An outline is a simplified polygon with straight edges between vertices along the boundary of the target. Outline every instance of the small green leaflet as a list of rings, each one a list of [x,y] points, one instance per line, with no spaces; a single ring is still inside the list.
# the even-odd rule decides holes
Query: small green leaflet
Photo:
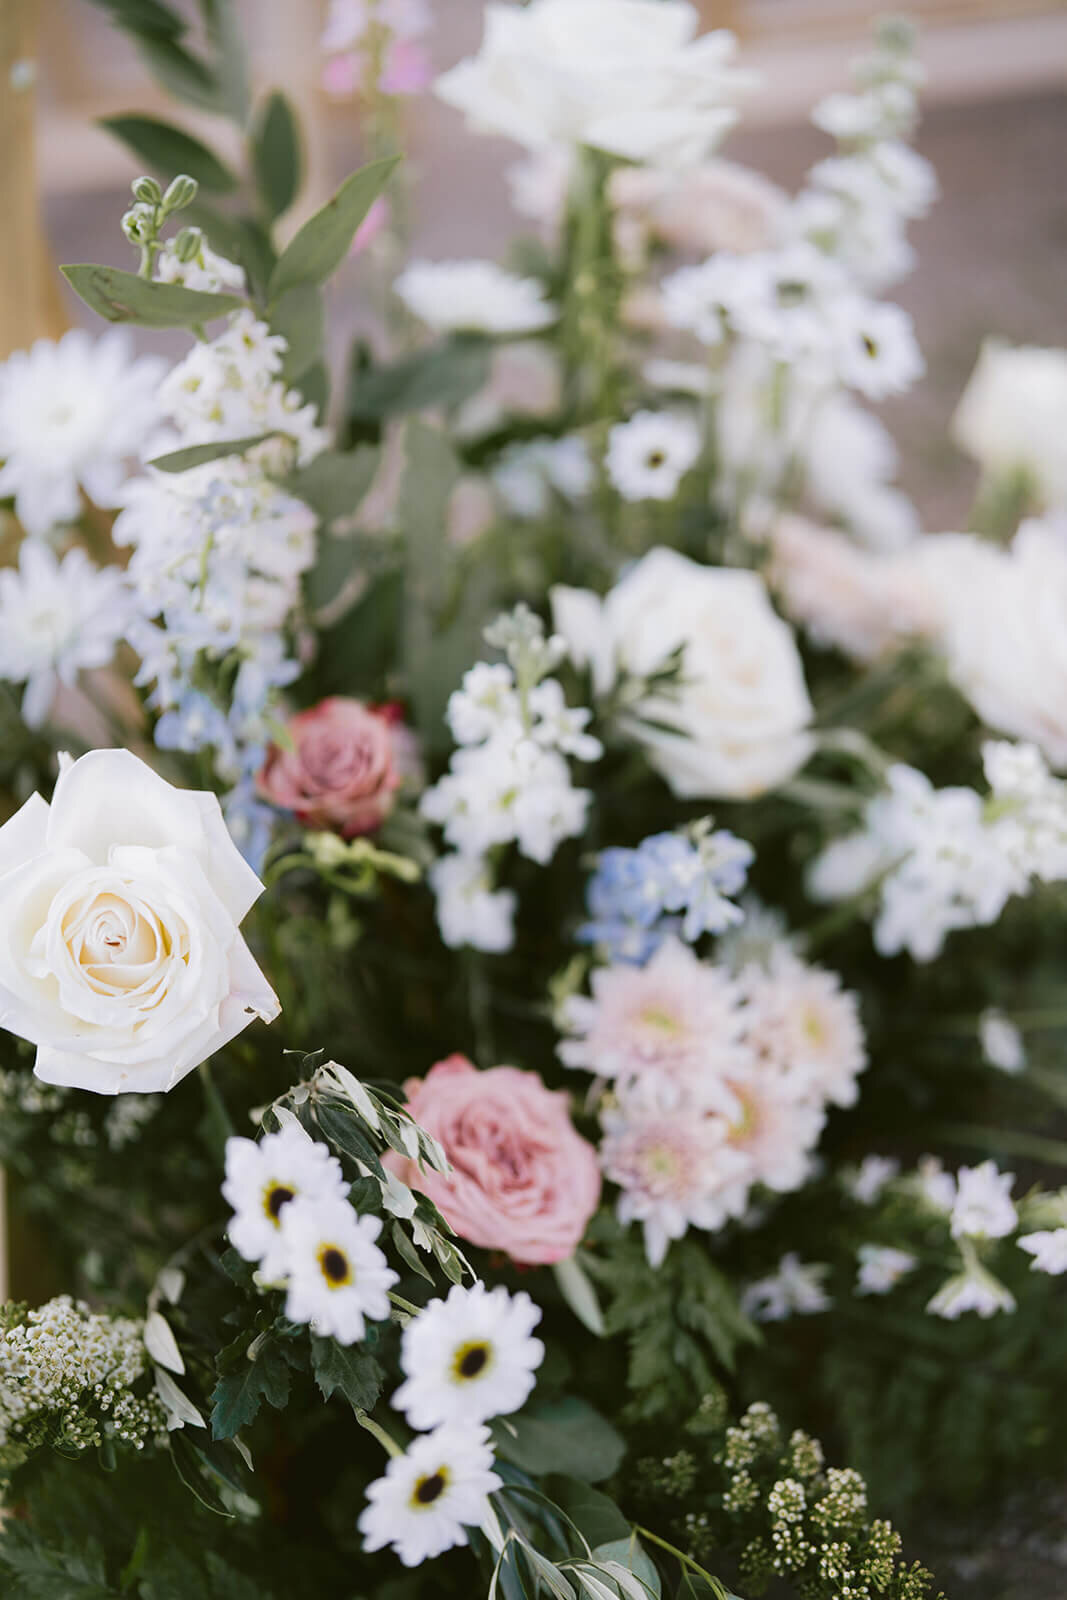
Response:
[[[168,473],[180,473],[221,458],[242,453],[272,437],[268,432],[263,434],[230,440],[215,441],[170,452],[150,460],[147,465]]]
[[[161,328],[203,325],[240,308],[245,302],[234,295],[208,293],[192,290],[180,285],[155,282],[116,268],[91,264],[73,264],[60,268],[72,288],[90,308],[110,322],[131,322],[141,326]]]
[[[316,1383],[326,1401],[337,1391],[356,1409],[370,1412],[382,1392],[385,1374],[377,1360],[360,1346],[343,1346],[332,1338],[313,1337],[311,1358]]]
[[[389,157],[360,169],[345,180],[331,200],[305,223],[282,254],[271,276],[268,293],[272,301],[298,283],[320,283],[326,280],[340,264],[349,250],[353,237],[374,201],[383,190],[400,157]]]
[[[217,158],[209,148],[180,128],[156,118],[130,115],[100,119],[100,125],[126,145],[150,167],[170,178],[183,173],[193,177],[204,191],[226,193],[236,189],[238,182],[236,175]]]
[[[219,1378],[212,1396],[213,1406],[211,1417],[212,1433],[216,1440],[230,1438],[254,1420],[264,1400],[277,1409],[283,1408],[288,1398],[290,1383],[290,1370],[280,1350],[273,1341],[267,1339],[259,1349],[253,1361],[246,1361],[231,1372]]]

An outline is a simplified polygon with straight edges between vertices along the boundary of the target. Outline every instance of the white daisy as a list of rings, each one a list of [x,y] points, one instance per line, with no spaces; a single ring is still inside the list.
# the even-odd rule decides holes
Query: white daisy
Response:
[[[489,1292],[480,1281],[468,1289],[453,1285],[446,1300],[432,1300],[404,1331],[400,1361],[407,1379],[393,1396],[392,1405],[404,1412],[411,1427],[424,1430],[444,1423],[479,1422],[520,1409],[535,1385],[534,1373],[544,1357],[544,1344],[529,1335],[541,1318],[541,1311],[524,1291],[512,1296],[501,1286]]]
[[[221,1194],[235,1212],[228,1229],[232,1244],[246,1260],[260,1262],[265,1276],[273,1278],[283,1275],[285,1257],[282,1224],[287,1206],[299,1196],[315,1201],[346,1201],[347,1191],[340,1164],[324,1144],[313,1140],[295,1121],[257,1141],[234,1137],[227,1140],[225,1157],[226,1175]]]
[[[331,1336],[344,1345],[363,1340],[366,1320],[384,1320],[389,1314],[388,1290],[399,1280],[375,1242],[382,1228],[377,1216],[359,1215],[342,1199],[316,1200],[302,1197],[285,1204],[282,1233],[288,1289],[285,1314],[293,1321],[310,1323],[317,1335]]]
[[[80,670],[107,666],[129,618],[132,603],[121,571],[114,567],[97,569],[82,549],[72,549],[60,560],[44,541],[28,537],[21,545],[18,569],[0,571],[0,679],[27,683],[22,705],[23,720],[31,727],[39,726],[48,714],[59,682],[72,686]]]
[[[467,1545],[466,1527],[480,1525],[489,1511],[488,1496],[502,1485],[493,1469],[493,1456],[487,1428],[446,1425],[413,1440],[405,1453],[390,1460],[384,1476],[368,1486],[368,1502],[357,1523],[364,1536],[364,1549],[372,1552],[390,1545],[405,1566],[414,1567],[452,1547]]]
[[[678,414],[640,411],[628,421],[611,429],[605,463],[609,478],[621,496],[628,501],[673,499],[683,475],[696,463],[701,447],[700,429],[694,419]]]
[[[393,287],[403,303],[421,320],[437,331],[478,331],[495,334],[518,334],[542,329],[557,321],[558,309],[546,300],[543,286],[536,278],[516,276],[487,260],[412,261],[397,278]]]
[[[80,486],[98,506],[112,506],[125,477],[125,461],[136,456],[158,419],[156,392],[166,368],[160,357],[133,358],[133,344],[128,331],[114,328],[95,341],[83,330],[74,329],[55,342],[39,339],[28,351],[16,351],[0,368],[0,499],[14,495],[16,513],[28,533],[43,534],[56,525],[75,520],[80,512]]]
[[[1034,1257],[1031,1269],[1054,1275],[1059,1275],[1067,1272],[1067,1225],[1053,1230],[1043,1230],[1020,1236],[1017,1242],[1022,1249]]]
[[[925,367],[915,336],[911,317],[896,305],[847,297],[833,306],[831,316],[836,371],[842,382],[873,400],[879,401],[906,390],[923,374]]]

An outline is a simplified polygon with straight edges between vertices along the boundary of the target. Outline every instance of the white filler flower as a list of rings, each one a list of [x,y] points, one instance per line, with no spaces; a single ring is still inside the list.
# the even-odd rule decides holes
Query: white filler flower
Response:
[[[280,1277],[285,1271],[286,1249],[283,1237],[283,1223],[287,1206],[299,1196],[316,1201],[347,1200],[347,1189],[339,1163],[325,1144],[315,1141],[295,1122],[289,1122],[278,1132],[268,1134],[258,1142],[233,1136],[226,1142],[226,1175],[221,1194],[236,1213],[227,1228],[232,1244],[246,1260],[260,1262],[263,1274],[269,1278]]]
[[[692,418],[675,414],[640,411],[628,421],[611,428],[605,464],[608,477],[621,496],[630,502],[651,499],[667,501],[673,498],[683,477],[695,463],[700,453],[701,443],[700,429]]]
[[[319,1200],[301,1197],[285,1205],[283,1216],[283,1242],[289,1287],[285,1314],[294,1322],[311,1323],[316,1333],[349,1345],[364,1339],[365,1319],[384,1320],[389,1314],[388,1291],[399,1277],[387,1264],[385,1256],[375,1242],[381,1230],[381,1220],[374,1216],[358,1216],[346,1200],[335,1199]]]
[[[98,505],[111,506],[125,478],[125,461],[137,454],[158,419],[157,391],[166,363],[151,355],[134,360],[132,341],[126,329],[111,330],[95,341],[82,329],[66,333],[57,343],[40,339],[27,351],[15,352],[0,369],[0,497],[14,496],[16,513],[29,534],[44,534],[55,525],[74,520],[80,513],[79,487]]]
[[[405,1566],[414,1567],[452,1547],[467,1545],[466,1527],[480,1525],[489,1511],[488,1495],[502,1486],[493,1469],[493,1456],[487,1429],[446,1425],[413,1441],[404,1455],[390,1459],[385,1475],[367,1488],[368,1504],[358,1520],[366,1551],[374,1551],[390,1545]]]
[[[131,607],[122,572],[116,567],[97,568],[82,549],[71,549],[60,561],[45,541],[28,537],[21,545],[18,568],[0,571],[0,680],[27,684],[21,708],[25,723],[38,728],[48,715],[59,684],[73,685],[80,670],[107,666],[125,629]]]
[[[437,331],[477,331],[495,334],[517,334],[538,331],[557,321],[558,309],[546,300],[543,286],[536,278],[516,276],[487,260],[412,261],[397,278],[394,285],[397,295],[418,318]]]
[[[400,1361],[407,1379],[393,1396],[392,1405],[404,1412],[411,1427],[422,1430],[450,1422],[479,1422],[520,1409],[535,1385],[534,1373],[544,1357],[544,1345],[530,1334],[541,1318],[541,1311],[524,1291],[512,1296],[501,1286],[489,1291],[479,1281],[469,1289],[453,1285],[446,1300],[434,1300],[405,1328]]]
[[[51,806],[36,794],[0,829],[0,1025],[38,1045],[35,1074],[46,1082],[107,1093],[165,1091],[259,1016],[268,1022],[278,1014],[278,1003],[237,929],[264,886],[241,857],[228,832],[215,795],[175,789],[127,750],[95,750],[75,761],[63,756]]]

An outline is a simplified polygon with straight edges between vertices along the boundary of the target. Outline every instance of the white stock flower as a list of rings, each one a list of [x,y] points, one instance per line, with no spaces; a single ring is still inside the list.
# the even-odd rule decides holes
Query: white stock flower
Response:
[[[283,1224],[288,1205],[299,1196],[316,1201],[347,1198],[347,1189],[339,1163],[325,1144],[313,1140],[296,1121],[289,1121],[279,1131],[265,1135],[260,1141],[232,1137],[227,1140],[222,1195],[235,1213],[227,1228],[232,1244],[246,1260],[260,1262],[263,1273],[269,1280],[283,1276],[285,1268]]]
[[[1067,1225],[1053,1230],[1043,1230],[1020,1236],[1017,1241],[1018,1245],[1033,1257],[1030,1269],[1053,1275],[1060,1275],[1067,1272]]]
[[[18,568],[0,570],[0,680],[27,683],[21,713],[28,726],[39,727],[49,713],[58,684],[73,685],[80,671],[108,665],[129,618],[131,602],[121,570],[115,567],[97,568],[82,549],[75,547],[59,561],[50,546],[35,538],[26,538],[20,547]]]
[[[411,312],[436,331],[477,331],[495,334],[516,334],[536,331],[550,326],[558,317],[557,308],[546,300],[544,286],[535,278],[518,276],[485,259],[438,261],[413,261],[399,274],[392,287]]]
[[[588,145],[634,160],[670,165],[692,164],[703,159],[737,117],[730,104],[752,79],[731,66],[736,40],[722,29],[696,38],[700,22],[696,8],[684,0],[533,0],[523,11],[493,2],[486,9],[485,32],[479,55],[463,61],[436,81],[436,94],[465,113],[475,130],[505,135],[532,149],[571,144]]]
[[[1022,1072],[1026,1066],[1026,1047],[1021,1032],[1011,1020],[996,1008],[987,1008],[979,1017],[979,1037],[984,1059],[990,1065],[1006,1073],[1015,1074]]]
[[[957,1174],[957,1189],[950,1220],[950,1230],[954,1238],[966,1237],[989,1238],[1003,1237],[1012,1232],[1018,1224],[1018,1213],[1009,1195],[1016,1176],[1012,1173],[1000,1173],[993,1160],[987,1160],[975,1168],[961,1167]]]
[[[493,1469],[494,1459],[487,1428],[445,1424],[431,1433],[415,1438],[403,1455],[390,1458],[384,1476],[371,1483],[367,1491],[368,1503],[357,1522],[364,1537],[364,1549],[373,1552],[389,1545],[406,1567],[415,1567],[453,1547],[468,1544],[466,1528],[480,1526],[490,1511],[488,1496],[502,1485]]]
[[[80,487],[99,506],[112,506],[126,474],[125,462],[136,456],[158,420],[157,390],[166,365],[156,356],[133,358],[133,343],[127,329],[111,329],[95,341],[83,330],[74,329],[55,343],[40,339],[28,351],[16,351],[0,368],[0,498],[14,496],[16,513],[29,534],[45,534],[55,525],[75,520],[80,512]]]
[[[1011,1313],[1016,1309],[1016,1301],[1010,1291],[972,1256],[966,1261],[964,1271],[948,1279],[926,1305],[926,1313],[955,1321],[965,1312],[974,1311],[985,1320],[1001,1311]]]
[[[294,1322],[310,1323],[315,1333],[349,1346],[365,1338],[365,1320],[384,1321],[390,1314],[388,1291],[399,1280],[376,1243],[382,1223],[377,1216],[359,1216],[345,1198],[313,1198],[302,1195],[285,1205],[282,1216],[282,1244],[287,1282],[286,1316]]]
[[[602,601],[589,591],[556,587],[551,591],[555,630],[565,638],[571,658],[578,666],[591,664],[595,693],[605,696],[620,679],[637,692],[627,703],[624,726],[676,794],[683,798],[752,798],[785,781],[806,761],[812,746],[806,729],[813,713],[792,631],[772,610],[763,581],[752,572],[703,566],[660,546],[635,563]],[[649,687],[647,679],[666,669],[673,655],[682,652],[679,681],[664,687]]]
[[[886,1294],[906,1275],[916,1267],[918,1260],[913,1254],[895,1248],[866,1244],[859,1247],[859,1267],[856,1294]]]
[[[1067,351],[1029,346],[1013,347],[992,339],[984,341],[975,368],[953,417],[952,432],[956,441],[991,477],[1021,472],[1028,476],[1039,496],[1047,508],[1067,509],[1067,449],[1063,443],[1067,409]]]
[[[467,1425],[519,1410],[535,1386],[535,1372],[544,1357],[544,1344],[530,1335],[541,1318],[541,1311],[524,1291],[512,1296],[500,1285],[490,1291],[479,1281],[468,1289],[454,1284],[445,1300],[433,1299],[403,1331],[400,1361],[406,1380],[392,1397],[392,1405],[403,1412],[412,1428],[425,1431],[444,1423]]]
[[[695,419],[679,414],[639,411],[629,421],[614,426],[610,431],[605,463],[608,477],[623,499],[630,501],[673,499],[683,477],[695,463],[701,451],[701,433]]]
[[[816,1314],[828,1309],[832,1303],[821,1282],[830,1270],[828,1265],[817,1263],[803,1263],[795,1252],[788,1252],[781,1258],[776,1272],[750,1284],[742,1296],[742,1309],[759,1321],[783,1321],[794,1315]]]
[[[211,293],[234,291],[242,295],[245,291],[245,274],[242,267],[213,251],[201,236],[199,248],[191,260],[183,261],[179,256],[171,239],[156,255],[153,274],[158,281],[178,284],[196,291]]]
[[[95,750],[72,762],[63,759],[51,806],[35,794],[0,830],[0,1025],[37,1044],[36,1074],[46,1082],[108,1093],[165,1091],[259,1016],[268,1022],[278,1014],[278,1004],[237,928],[264,887],[232,843],[215,795],[175,789],[126,750]]]

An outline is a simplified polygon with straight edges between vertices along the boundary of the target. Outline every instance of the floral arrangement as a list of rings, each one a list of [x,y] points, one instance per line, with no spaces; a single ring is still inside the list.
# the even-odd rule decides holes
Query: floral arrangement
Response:
[[[1067,1398],[1060,1277],[1067,1272],[1062,967],[1067,841],[1066,355],[985,345],[954,425],[983,472],[969,531],[931,536],[896,486],[892,441],[867,405],[908,388],[923,370],[910,319],[882,295],[913,265],[905,227],[935,201],[934,173],[910,146],[921,76],[909,27],[894,20],[813,119],[835,145],[794,196],[715,153],[750,85],[726,32],[703,33],[687,0],[490,2],[478,53],[435,78],[433,17],[423,0],[334,0],[323,40],[326,89],[356,99],[367,161],[295,231],[283,221],[301,193],[301,136],[284,95],[254,99],[228,5],[204,6],[203,39],[156,2],[107,7],[172,94],[230,118],[245,138],[247,174],[171,123],[130,116],[110,124],[149,166],[122,221],[131,267],[68,266],[67,281],[114,329],[39,342],[0,365],[0,715],[1,1154],[10,1181],[17,1269],[40,1303],[0,1311],[0,1472],[13,1516],[0,1532],[0,1574],[12,1598],[269,1596],[747,1597],[920,1600],[938,1591],[882,1512],[917,1527],[1065,1463],[1056,1410]],[[507,264],[410,258],[413,180],[399,159],[409,98],[427,92],[525,152],[510,173],[516,207],[532,225]],[[344,368],[324,334],[324,285],[337,272],[382,313]],[[176,361],[137,353],[126,325],[187,330]]]

